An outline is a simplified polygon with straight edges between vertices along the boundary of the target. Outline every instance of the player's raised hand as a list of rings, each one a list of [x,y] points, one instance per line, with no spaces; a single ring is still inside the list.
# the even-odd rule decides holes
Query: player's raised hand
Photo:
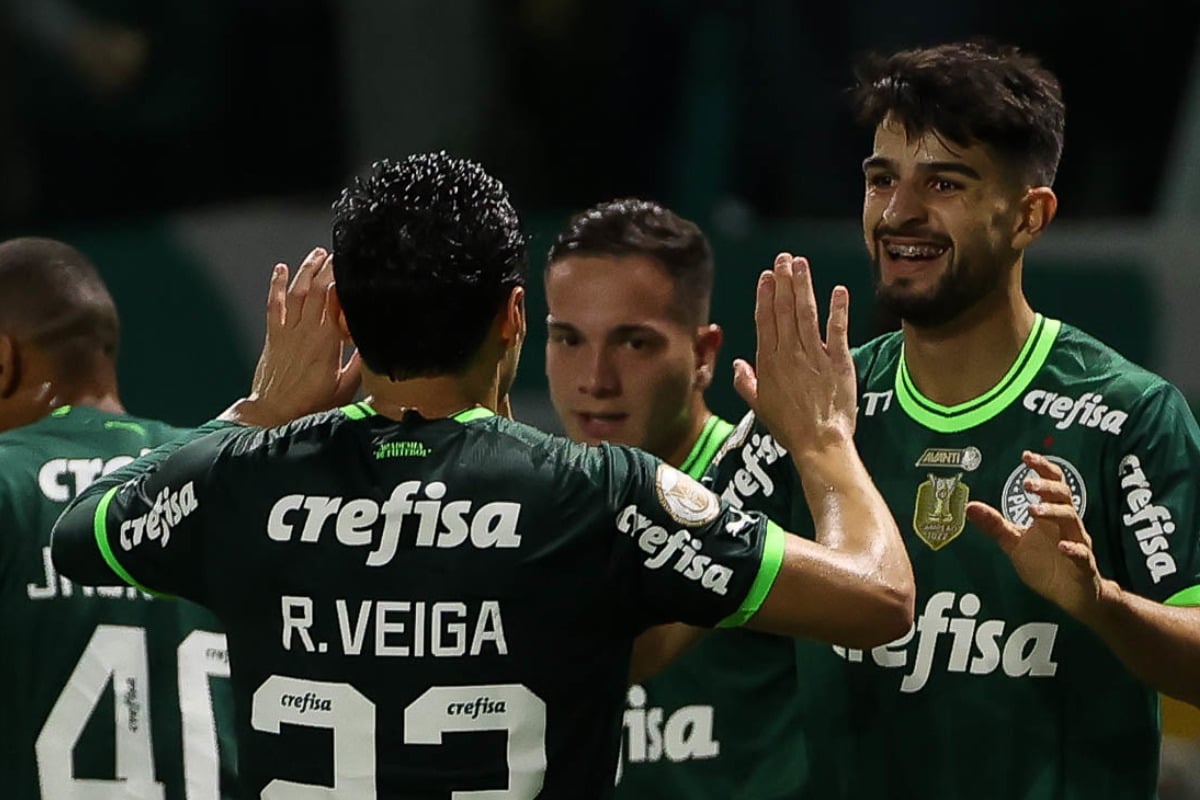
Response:
[[[832,293],[825,339],[821,338],[817,307],[807,259],[780,252],[772,269],[761,274],[757,290],[755,316],[757,335],[756,365],[752,366],[741,359],[734,362],[735,388],[765,425],[785,447],[795,453],[802,449],[819,450],[829,443],[841,444],[852,440],[858,406],[855,370],[848,343],[848,290],[840,285]]]
[[[301,264],[290,284],[287,264],[277,264],[272,273],[267,303],[266,335],[263,350],[256,368],[250,396],[231,407],[223,417],[247,424],[267,426],[281,424],[305,415],[351,402],[360,382],[361,366],[357,351],[345,360],[345,344],[340,323],[340,308],[334,288],[332,256],[322,248],[315,248]]]
[[[990,505],[979,501],[968,502],[966,513],[969,520],[994,539],[1011,560],[1019,576],[1029,587],[1077,618],[1084,617],[1100,598],[1104,583],[1095,560],[1091,540],[1073,503],[1072,494],[1060,467],[1041,455],[1026,451],[1022,461],[1037,474],[1025,479],[1024,488],[1039,497],[1040,501],[1028,507],[1033,518],[1029,526],[1017,526]]]

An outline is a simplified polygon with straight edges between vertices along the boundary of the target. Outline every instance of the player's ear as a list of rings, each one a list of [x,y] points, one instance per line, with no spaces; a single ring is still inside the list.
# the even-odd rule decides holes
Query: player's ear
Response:
[[[520,286],[512,288],[507,301],[501,328],[501,334],[505,341],[524,340],[526,333],[525,288]]]
[[[7,334],[0,334],[0,398],[9,397],[16,391],[19,382],[18,377],[18,355],[16,343],[13,337]]]
[[[338,322],[338,326],[344,341],[352,343],[352,338],[350,334],[343,307],[341,306],[340,299],[337,290],[336,283],[330,285],[327,309],[329,314],[335,316]]]
[[[694,345],[696,372],[696,383],[703,391],[711,385],[715,371],[716,362],[723,339],[723,330],[718,324],[707,324],[697,329]]]
[[[1020,215],[1013,242],[1013,249],[1024,250],[1043,233],[1056,214],[1058,202],[1053,189],[1047,186],[1037,186],[1027,190],[1021,200]]]

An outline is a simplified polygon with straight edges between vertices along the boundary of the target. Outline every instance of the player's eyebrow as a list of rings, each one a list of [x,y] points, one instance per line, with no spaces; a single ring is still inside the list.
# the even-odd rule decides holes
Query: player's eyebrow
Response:
[[[611,332],[613,336],[627,336],[635,334],[646,334],[658,336],[661,335],[657,329],[648,325],[631,323],[618,326]]]
[[[862,169],[864,173],[872,169],[895,169],[895,162],[891,159],[881,156],[870,156],[862,161]]]
[[[981,180],[982,177],[978,171],[963,161],[931,161],[929,162],[920,162],[917,166],[918,171],[930,173],[947,173],[958,174],[976,180]],[[864,159],[862,166],[864,173],[872,169],[884,169],[893,171],[897,170],[896,162],[892,159],[882,156],[872,156]]]

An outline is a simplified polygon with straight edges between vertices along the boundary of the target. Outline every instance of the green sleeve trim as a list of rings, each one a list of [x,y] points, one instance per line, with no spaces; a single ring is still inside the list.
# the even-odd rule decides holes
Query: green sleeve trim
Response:
[[[744,624],[757,613],[775,581],[780,570],[786,545],[786,533],[772,520],[767,521],[762,557],[758,573],[739,610],[719,623],[717,627],[736,627]]]
[[[994,387],[978,398],[953,406],[943,406],[924,397],[913,383],[907,369],[902,348],[895,380],[896,397],[901,407],[914,421],[938,433],[957,433],[979,425],[995,417],[1019,398],[1045,363],[1061,329],[1061,323],[1038,314],[1031,332],[1009,371]]]
[[[1200,585],[1187,588],[1176,593],[1163,602],[1166,605],[1180,607],[1191,607],[1200,606]]]
[[[49,416],[54,417],[60,417],[68,415],[72,409],[72,405],[65,405],[58,408],[51,412]]]
[[[453,415],[451,419],[460,423],[466,423],[485,418],[495,416],[495,412],[487,408],[476,406]]]
[[[700,434],[688,455],[679,468],[683,472],[693,478],[699,480],[704,474],[718,451],[734,430],[734,425],[712,414],[705,424]]]
[[[160,597],[168,597],[139,584],[117,560],[112,550],[108,539],[107,528],[107,511],[112,500],[121,486],[114,486],[103,495],[97,506],[94,516],[94,532],[98,547],[105,561],[112,570],[116,574],[129,585],[145,593]]]

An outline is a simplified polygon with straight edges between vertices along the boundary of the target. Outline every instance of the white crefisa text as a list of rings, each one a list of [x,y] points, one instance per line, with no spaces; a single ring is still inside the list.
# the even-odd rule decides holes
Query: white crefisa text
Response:
[[[1169,508],[1155,503],[1153,488],[1146,476],[1139,458],[1130,453],[1119,462],[1120,486],[1128,513],[1122,514],[1122,523],[1134,536],[1145,559],[1146,566],[1154,583],[1159,583],[1163,578],[1176,572],[1178,567],[1170,550],[1169,537],[1175,532],[1176,526]]]
[[[1058,624],[1046,622],[1026,622],[1011,628],[1007,621],[998,619],[976,619],[982,607],[979,597],[971,592],[959,595],[948,590],[931,595],[911,630],[898,640],[867,651],[833,647],[836,653],[851,662],[863,663],[867,655],[877,667],[906,670],[899,687],[901,692],[912,693],[924,689],[934,671],[975,675],[991,675],[999,670],[1009,678],[1052,677],[1058,672],[1053,650],[1058,632]],[[916,653],[911,652],[914,638]]]
[[[272,541],[317,544],[330,529],[337,541],[346,546],[371,548],[365,560],[368,566],[382,566],[392,562],[404,538],[406,546],[430,548],[454,548],[465,545],[479,549],[520,547],[521,536],[517,529],[522,504],[508,501],[488,502],[476,508],[472,500],[458,499],[446,501],[447,484],[435,481],[425,484],[416,480],[399,483],[383,503],[367,498],[351,498],[297,494],[284,495],[274,503],[268,515],[266,533]]]
[[[648,556],[643,562],[647,568],[656,570],[668,566],[688,580],[699,582],[701,586],[719,595],[727,594],[733,573],[731,568],[713,561],[712,556],[701,552],[703,545],[702,541],[694,537],[685,529],[681,528],[671,533],[640,512],[636,505],[628,505],[617,515],[616,524],[617,530],[636,539],[638,548]]]

